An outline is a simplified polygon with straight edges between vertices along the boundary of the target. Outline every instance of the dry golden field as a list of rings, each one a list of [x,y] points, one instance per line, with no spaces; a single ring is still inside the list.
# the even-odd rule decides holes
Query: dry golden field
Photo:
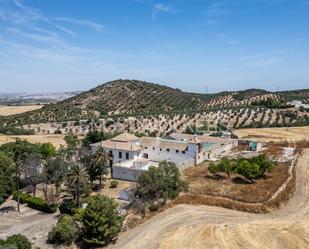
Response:
[[[39,109],[43,107],[43,105],[34,105],[16,106],[1,106],[0,104],[0,116],[7,116],[11,115],[18,114],[30,111]]]
[[[274,142],[295,141],[300,141],[304,140],[309,141],[309,126],[304,126],[306,127],[300,127],[278,128],[264,128],[240,129],[234,130],[234,133],[240,138],[248,139],[263,142],[269,142],[273,141]]]
[[[60,145],[65,145],[64,136],[65,135],[57,134],[49,134],[47,135],[26,135],[22,136],[8,135],[0,135],[0,144],[6,143],[10,142],[15,141],[16,138],[24,139],[32,143],[45,143],[49,142],[53,144],[57,149],[58,147],[59,149]]]

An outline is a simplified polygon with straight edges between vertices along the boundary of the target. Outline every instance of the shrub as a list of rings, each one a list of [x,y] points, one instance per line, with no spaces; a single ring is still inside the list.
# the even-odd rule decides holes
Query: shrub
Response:
[[[72,215],[73,220],[78,222],[82,222],[82,217],[85,210],[86,209],[81,208],[77,208],[76,210],[75,208],[75,212],[73,216]]]
[[[118,185],[119,184],[118,181],[114,180],[113,179],[110,183],[110,188],[116,188]]]
[[[77,237],[79,231],[77,226],[72,217],[68,215],[64,215],[59,218],[59,219],[57,223],[48,234],[48,242],[54,244],[71,244]]]
[[[84,237],[84,242],[90,245],[99,245],[101,246],[106,245],[115,239],[118,234],[121,230],[122,225],[123,221],[123,217],[118,214],[117,203],[113,199],[106,196],[98,196],[91,197],[85,210],[82,217],[82,222],[84,226],[85,230]]]
[[[148,208],[150,212],[154,212],[158,210],[159,210],[160,207],[158,203],[156,202],[151,202]]]
[[[57,206],[58,205],[54,204],[49,205],[44,199],[37,197],[32,197],[28,194],[27,193],[19,192],[20,203],[24,204],[25,203],[31,208],[44,212],[49,213],[55,213],[57,210]],[[14,195],[14,199],[17,200],[17,192],[15,192]]]
[[[28,199],[27,204],[30,207],[37,210],[48,213],[55,213],[57,210],[57,205],[55,204],[48,205],[48,203],[43,199],[36,197],[32,197]]]
[[[18,234],[14,234],[16,235],[9,236],[4,243],[5,246],[12,246],[12,248],[21,249],[31,249],[31,244],[29,240],[24,235]],[[8,248],[10,247],[6,247],[4,248]]]
[[[77,208],[76,203],[74,201],[70,201],[68,202],[64,202],[59,205],[59,209],[61,214],[63,214],[74,215]]]
[[[19,195],[20,203],[23,204],[27,203],[28,199],[32,197],[27,193],[21,192],[19,192]],[[18,192],[16,190],[13,194],[13,196],[14,200],[18,201],[17,200],[17,196]]]

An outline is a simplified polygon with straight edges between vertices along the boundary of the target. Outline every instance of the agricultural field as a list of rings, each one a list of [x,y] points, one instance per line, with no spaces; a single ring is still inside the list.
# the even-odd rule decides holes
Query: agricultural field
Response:
[[[65,136],[60,134],[40,135],[25,135],[19,136],[1,135],[0,133],[0,145],[6,143],[14,141],[18,138],[24,140],[26,140],[31,143],[49,143],[53,144],[56,148],[58,148],[62,145],[65,145],[64,137]]]
[[[0,116],[6,116],[18,114],[24,113],[30,111],[41,109],[44,106],[42,105],[28,105],[12,106],[0,105]]]
[[[306,127],[297,127],[279,128],[275,128],[243,129],[238,129],[233,131],[233,133],[239,137],[239,138],[248,139],[261,142],[269,142],[274,141],[272,142],[293,141],[291,142],[296,141],[309,140],[309,126],[304,126]]]
[[[244,181],[244,179],[237,176],[231,175],[230,179],[221,174],[214,175],[209,172],[207,168],[207,162],[192,168],[186,169],[183,174],[185,180],[188,184],[190,194],[203,195],[209,195],[211,196],[228,198],[234,200],[249,203],[258,203],[267,201],[276,190],[285,182],[288,177],[288,163],[280,163],[275,166],[270,176],[256,180],[254,184],[249,184]]]

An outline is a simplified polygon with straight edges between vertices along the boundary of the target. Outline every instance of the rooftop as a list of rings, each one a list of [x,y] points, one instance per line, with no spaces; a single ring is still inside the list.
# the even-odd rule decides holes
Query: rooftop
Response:
[[[109,140],[112,140],[110,141],[121,142],[128,142],[137,141],[139,138],[134,135],[130,134],[126,132],[124,133],[123,133]]]
[[[169,137],[178,141],[186,141],[190,143],[226,143],[232,141],[231,139],[222,138],[220,137],[216,137],[205,135],[194,135],[188,134],[172,133]]]
[[[146,147],[159,147],[163,149],[173,149],[183,151],[187,149],[188,145],[187,143],[182,141],[178,141],[166,139],[157,138],[149,137],[144,137],[140,139],[140,142],[141,146]]]

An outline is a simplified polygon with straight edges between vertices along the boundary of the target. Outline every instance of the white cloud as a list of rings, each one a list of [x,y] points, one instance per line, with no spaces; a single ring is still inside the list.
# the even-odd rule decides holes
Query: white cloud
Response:
[[[103,30],[104,26],[98,23],[88,20],[81,20],[69,18],[63,17],[57,17],[59,18],[54,18],[54,20],[60,22],[64,22],[74,24],[81,25],[92,29],[96,31],[101,32]]]
[[[161,4],[163,3],[159,3],[154,5],[154,10],[157,11],[165,12],[169,12],[171,11],[171,7],[167,5]]]

